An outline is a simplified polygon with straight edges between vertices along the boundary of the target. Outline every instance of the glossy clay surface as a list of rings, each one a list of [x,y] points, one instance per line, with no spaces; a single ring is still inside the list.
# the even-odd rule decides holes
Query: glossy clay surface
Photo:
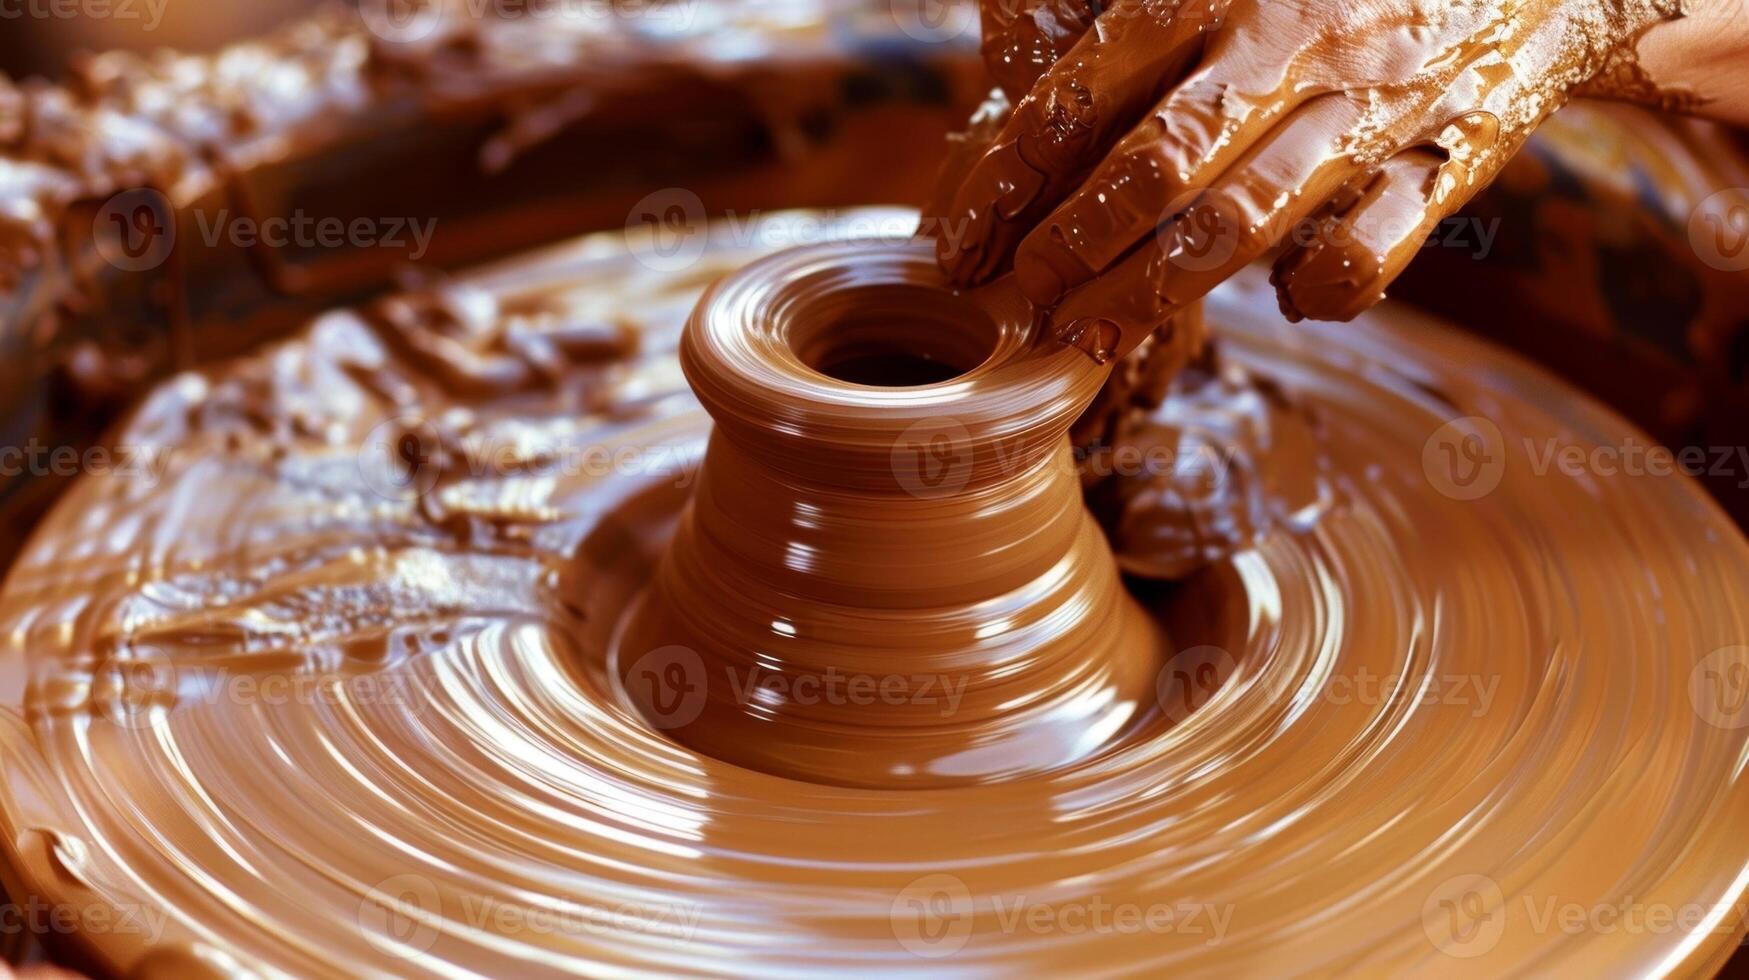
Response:
[[[680,360],[694,391],[716,423],[695,496],[663,563],[614,648],[615,672],[651,724],[714,757],[813,782],[896,788],[988,781],[1046,771],[1088,758],[1153,720],[1154,683],[1168,651],[1166,639],[1122,586],[1115,561],[1084,504],[1066,433],[1108,373],[1068,347],[1036,344],[1031,309],[1011,288],[955,298],[925,249],[855,244],[792,249],[748,267],[706,292],[681,344]],[[863,382],[928,378],[895,359],[932,354],[953,376],[933,383],[878,385],[831,377],[833,365],[859,364]]]
[[[634,596],[650,582],[695,482],[709,427],[672,354],[698,290],[757,251],[721,245],[681,272],[651,270],[626,255],[617,234],[530,258],[364,317],[341,313],[213,378],[176,378],[146,403],[122,441],[178,447],[161,482],[87,477],[44,525],[0,594],[1,826],[22,890],[79,906],[147,908],[164,924],[156,937],[86,931],[76,941],[112,968],[348,974],[416,970],[610,975],[642,970],[783,975],[872,968],[949,975],[1005,971],[1146,974],[1162,971],[1701,972],[1733,947],[1749,849],[1741,707],[1706,684],[1742,672],[1749,547],[1686,479],[1539,473],[1525,445],[1619,446],[1632,435],[1615,417],[1529,367],[1439,326],[1387,310],[1344,326],[1286,326],[1265,283],[1249,273],[1212,296],[1208,315],[1230,359],[1301,406],[1312,447],[1260,446],[1317,472],[1328,493],[1316,520],[1281,524],[1176,585],[1131,583],[1178,653],[1161,675],[1153,729],[1050,771],[942,787],[866,788],[787,778],[690,750],[650,723],[609,668],[610,642]],[[1563,931],[1546,910],[1624,904],[1706,910],[1698,929]],[[1119,561],[1146,568],[1148,543],[1178,547],[1172,492],[1131,493]],[[1252,391],[1212,404],[1175,396],[1158,431],[1218,433]],[[637,447],[649,466],[563,467],[553,447]],[[265,682],[314,676],[319,687],[271,697]],[[508,449],[468,466],[467,438]],[[1441,468],[1443,459],[1504,460],[1503,468]],[[394,462],[437,460],[409,477]]]

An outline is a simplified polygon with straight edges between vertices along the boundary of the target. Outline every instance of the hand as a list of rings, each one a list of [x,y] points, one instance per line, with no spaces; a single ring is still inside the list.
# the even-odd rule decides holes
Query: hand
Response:
[[[980,51],[988,75],[997,87],[972,117],[965,132],[949,134],[949,150],[939,175],[933,201],[923,208],[926,229],[936,225],[938,241],[951,242],[958,238],[939,231],[961,182],[988,148],[1010,116],[1013,101],[1025,95],[1047,69],[1078,41],[1096,17],[1087,0],[980,0]]]
[[[1028,93],[1041,75],[1058,61],[1082,37],[1096,16],[1090,0],[980,0],[981,52],[986,69],[999,88],[1014,102]]]
[[[1018,102],[939,214],[963,233],[937,242],[942,265],[957,282],[975,285],[1012,268],[1029,299],[1051,309],[1051,329],[1101,358],[1123,356],[1160,324],[1249,261],[1282,244],[1275,280],[1287,315],[1346,320],[1377,301],[1436,225],[1487,184],[1546,116],[1650,25],[1678,14],[1679,0],[1116,0]]]

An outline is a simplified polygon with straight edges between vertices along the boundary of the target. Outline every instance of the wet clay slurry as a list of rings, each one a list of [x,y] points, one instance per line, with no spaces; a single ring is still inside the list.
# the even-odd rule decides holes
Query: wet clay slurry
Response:
[[[1094,753],[1153,718],[1154,685],[1167,644],[1122,584],[1106,541],[1084,506],[1067,432],[1109,374],[1072,350],[1038,340],[1030,307],[1013,289],[990,289],[975,302],[950,291],[925,245],[804,247],[755,263],[708,291],[691,320],[679,351],[689,382],[716,424],[693,501],[659,571],[616,651],[618,672],[651,721],[694,748],[765,772],[846,785],[927,785],[1006,777],[1058,767]],[[879,346],[893,375],[855,383],[827,375],[842,349],[859,350],[855,363],[876,364]],[[894,361],[901,352],[956,369],[952,378],[921,386],[879,384],[918,376]],[[676,663],[706,678],[730,678],[688,704]]]
[[[672,683],[659,706],[710,719],[696,740],[666,731],[611,661],[615,632],[635,633],[632,608],[686,553],[676,529],[779,577],[808,555],[752,548],[789,500],[791,546],[859,537],[838,500],[891,486],[893,438],[841,384],[778,359],[842,370],[848,355],[818,338],[747,329],[735,373],[714,374],[681,329],[706,285],[760,257],[745,241],[794,241],[794,227],[732,227],[687,269],[652,270],[615,234],[525,258],[359,314],[335,313],[260,355],[164,384],[117,435],[119,443],[168,450],[155,479],[89,474],[49,517],[0,591],[0,835],[8,892],[89,916],[53,939],[115,974],[827,974],[1530,974],[1704,973],[1736,945],[1749,858],[1744,675],[1749,672],[1749,546],[1690,479],[1548,464],[1549,446],[1590,459],[1641,438],[1611,413],[1495,348],[1392,308],[1341,326],[1284,324],[1264,276],[1249,271],[1210,295],[1208,315],[1226,360],[1140,423],[1139,446],[1179,451],[1114,475],[1135,489],[1101,500],[1123,568],[1180,582],[1125,580],[1133,600],[1104,596],[1100,548],[1073,549],[1088,600],[1146,609],[1171,647],[1145,721],[1078,760],[1055,738],[993,750],[995,762],[945,750],[978,724],[999,735],[1015,705],[991,704],[980,647],[963,695],[880,676],[804,687],[787,668],[837,662],[810,650],[773,664],[764,689],[725,675],[757,607],[781,603],[774,587],[725,598],[728,629],[700,634],[717,673],[698,673],[672,650],[643,666]],[[715,724],[736,689],[786,694],[766,724],[780,742],[832,722],[836,748],[858,752],[876,723],[919,733],[932,706],[948,735],[913,736],[948,785],[893,778],[892,762],[797,756],[819,779],[780,774],[781,759],[729,760]],[[1101,370],[1071,350],[1075,366],[987,409],[1056,432]],[[996,318],[978,343],[926,345],[927,359],[987,377],[1026,362]],[[818,601],[790,606],[822,638],[861,642],[858,625],[912,596],[860,590],[839,622]],[[1011,596],[1032,579],[988,543],[979,569],[917,566],[915,586],[956,582],[966,603],[1012,568]],[[705,308],[753,310],[787,295],[780,281],[735,276]],[[922,418],[952,381],[866,392]],[[820,574],[791,579],[799,592],[841,584],[863,566],[822,554]],[[739,497],[811,473],[836,475],[758,508]],[[1067,506],[1002,532],[1070,538]],[[939,325],[965,309],[913,296],[897,306]],[[1031,691],[1060,692],[1057,669],[1025,660]],[[866,319],[847,310],[837,321],[866,357]],[[764,400],[769,434],[749,437],[750,395]],[[753,525],[698,518],[703,507],[737,508]],[[868,532],[859,543],[880,558],[901,550]],[[1129,696],[1117,666],[1090,681]],[[893,282],[878,261],[849,285]],[[967,488],[984,485],[975,447]],[[761,369],[770,384],[726,383]]]

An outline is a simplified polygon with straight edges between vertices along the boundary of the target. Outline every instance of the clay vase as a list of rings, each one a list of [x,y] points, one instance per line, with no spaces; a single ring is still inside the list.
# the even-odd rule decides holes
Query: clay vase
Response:
[[[652,724],[697,751],[772,774],[841,786],[922,787],[1015,778],[1073,764],[1111,747],[1151,719],[1165,637],[1123,586],[1105,538],[1083,506],[1067,432],[1110,371],[1071,347],[1039,342],[1031,308],[1008,284],[961,296],[945,285],[927,244],[858,242],[801,247],[755,262],[710,288],[693,313],[679,349],[683,371],[715,424],[693,498],[656,573],[618,630],[612,666],[628,698]]]

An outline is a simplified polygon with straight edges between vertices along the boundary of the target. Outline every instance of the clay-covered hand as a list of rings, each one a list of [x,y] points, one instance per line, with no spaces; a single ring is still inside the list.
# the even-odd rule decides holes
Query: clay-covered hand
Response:
[[[1124,355],[1154,328],[1249,261],[1281,245],[1275,279],[1288,315],[1346,320],[1377,301],[1438,223],[1488,183],[1543,119],[1647,27],[1680,14],[1681,0],[1115,0],[1055,63],[1006,64],[1006,83],[1044,72],[1004,118],[936,214],[959,234],[937,237],[942,265],[956,281],[975,285],[1012,268],[1029,299],[1051,308],[1051,329],[1101,359]]]
[[[975,113],[964,132],[949,134],[949,150],[939,174],[932,202],[923,208],[926,232],[935,224],[937,240],[958,238],[953,234],[943,234],[941,228],[962,182],[1007,121],[1014,101],[1024,96],[1050,67],[1082,37],[1096,16],[1090,0],[979,0],[981,54],[986,71],[996,87]]]

